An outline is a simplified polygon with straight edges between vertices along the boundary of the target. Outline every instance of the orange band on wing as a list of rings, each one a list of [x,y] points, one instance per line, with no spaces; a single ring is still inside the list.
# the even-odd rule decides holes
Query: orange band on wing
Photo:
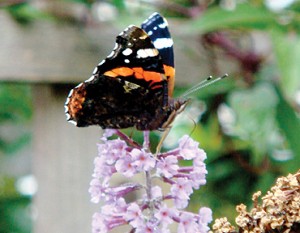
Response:
[[[175,82],[175,71],[174,67],[170,66],[164,65],[165,76],[167,77],[168,83],[168,96],[170,96],[171,97],[173,93]]]
[[[125,77],[133,75],[138,79],[143,79],[148,82],[150,81],[155,82],[160,82],[164,80],[164,76],[160,73],[152,71],[146,71],[142,69],[144,68],[138,67],[131,68],[125,67],[119,67],[105,72],[104,75],[112,77],[122,76]]]
[[[146,71],[142,69],[144,68],[138,67],[131,68],[125,67],[119,67],[105,72],[104,75],[112,77],[122,76],[125,77],[133,75],[138,79],[142,79],[148,82],[151,81],[151,83],[160,82],[164,80],[165,78],[161,73],[152,71]],[[164,65],[164,70],[166,78],[167,76],[168,86],[168,96],[172,96],[174,88],[175,78],[175,71],[174,67],[170,66]]]
[[[140,67],[134,67],[136,68],[132,68],[135,74],[135,77],[138,79],[143,79],[143,74],[144,70]]]
[[[106,72],[103,74],[111,77],[124,76],[129,76],[133,74],[134,72],[131,68],[125,67],[118,67],[120,68],[116,68]]]
[[[163,75],[161,73],[149,71],[144,71],[143,74],[144,78],[146,81],[159,82],[163,81],[164,79]]]
[[[170,77],[175,77],[175,71],[174,67],[170,66],[164,65],[164,68],[165,76]]]
[[[134,74],[137,79],[144,79],[146,81],[159,82],[163,80],[163,77],[161,73],[150,71],[146,71],[144,70],[140,67],[137,67],[132,69],[136,73]]]

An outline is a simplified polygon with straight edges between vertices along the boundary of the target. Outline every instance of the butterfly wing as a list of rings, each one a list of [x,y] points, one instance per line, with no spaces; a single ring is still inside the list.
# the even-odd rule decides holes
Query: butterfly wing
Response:
[[[168,104],[167,87],[167,81],[164,75],[163,61],[158,51],[154,46],[149,36],[141,29],[135,26],[130,26],[116,37],[116,44],[111,54],[96,67],[91,78],[80,84],[70,91],[69,95],[65,104],[67,120],[80,127],[92,125],[99,125],[103,128],[125,128],[134,126],[140,130],[151,130],[159,128],[167,116],[164,107]]]
[[[168,23],[166,19],[162,17],[159,13],[155,12],[146,20],[142,23],[141,28],[148,34],[152,41],[156,49],[158,50],[163,62],[165,76],[167,77],[168,82],[168,86],[169,96],[171,96],[174,88],[175,76],[174,61],[173,42],[168,27]]]

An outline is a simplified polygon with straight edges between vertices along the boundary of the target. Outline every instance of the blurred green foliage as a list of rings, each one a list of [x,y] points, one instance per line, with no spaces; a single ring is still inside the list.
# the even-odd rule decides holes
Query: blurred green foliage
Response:
[[[217,47],[219,51],[224,51],[216,56],[228,60],[232,60],[240,65],[238,71],[229,74],[229,78],[196,93],[195,100],[205,103],[205,109],[194,126],[190,121],[177,123],[171,131],[180,137],[185,133],[191,134],[207,152],[207,165],[208,173],[206,186],[197,191],[192,200],[191,208],[198,209],[200,205],[206,205],[212,208],[214,212],[214,217],[227,216],[232,222],[235,214],[235,205],[242,202],[246,204],[250,203],[252,193],[258,190],[265,192],[269,189],[277,177],[298,170],[300,166],[300,145],[299,140],[300,126],[299,113],[300,109],[299,102],[300,80],[300,2],[296,1],[283,9],[276,11],[269,9],[262,0],[235,1],[232,8],[221,7],[223,1],[208,1],[201,5],[200,1],[178,0],[179,1],[160,2],[156,5],[152,6],[142,4],[138,6],[142,11],[143,7],[164,12],[166,16],[171,15],[187,19],[184,33],[197,34],[208,43],[207,49]],[[251,48],[245,48],[241,46],[242,42],[236,39],[236,35],[240,35],[241,40],[255,32],[260,32],[271,42],[271,50],[268,55],[263,55]],[[23,3],[23,5],[11,6],[7,8],[13,17],[22,21],[39,19],[44,17],[44,13],[32,8],[31,4]],[[10,95],[14,104],[14,113],[9,109],[1,109],[0,119],[9,119],[17,121],[19,117],[30,115],[28,109],[18,100],[13,98],[15,91],[11,91]],[[12,151],[22,145],[27,140],[25,136],[9,143],[0,137],[0,150]],[[126,0],[114,0],[110,2],[120,12],[126,13]],[[67,1],[85,4],[88,8],[92,8],[95,1],[83,0]],[[222,44],[218,41],[208,40],[213,35],[227,42]],[[159,139],[158,134],[152,133],[152,140],[154,146]],[[126,18],[130,17],[134,20],[134,15],[119,14]],[[0,89],[0,105],[6,101],[1,95]],[[178,86],[177,95],[183,91]],[[229,41],[233,47],[227,46]],[[228,72],[221,69],[222,74]]]
[[[274,58],[266,60],[258,51],[256,55],[260,58],[258,69],[246,70],[244,60],[240,61],[238,56],[224,56],[227,58],[241,62],[241,69],[235,74],[229,74],[233,79],[238,80],[233,87],[220,94],[218,90],[213,87],[208,88],[217,90],[214,95],[205,95],[205,89],[201,92],[202,98],[207,104],[207,111],[204,118],[200,119],[200,125],[196,127],[192,134],[206,150],[208,155],[208,178],[207,187],[198,191],[199,195],[194,195],[194,202],[198,201],[209,205],[215,211],[215,217],[226,216],[234,222],[234,205],[241,203],[249,204],[253,193],[258,190],[265,192],[269,189],[278,176],[294,172],[300,168],[299,133],[300,133],[299,104],[298,96],[300,89],[299,42],[300,36],[299,25],[299,1],[286,8],[275,12],[270,10],[261,1],[247,1],[242,4],[237,4],[233,10],[227,10],[215,5],[206,9],[199,17],[191,21],[188,27],[193,33],[210,34],[224,32],[228,35],[238,33],[243,34],[257,32],[263,33],[265,37],[270,38],[271,48],[270,55]],[[224,106],[230,110],[230,115],[234,119],[230,122],[220,122],[221,117],[217,112]],[[220,123],[217,129],[213,126],[214,122]],[[240,48],[242,56],[248,52]],[[214,133],[202,133],[207,132],[213,129]],[[212,144],[215,140],[219,145]],[[220,50],[223,44],[218,44]],[[253,56],[253,50],[248,53]],[[226,52],[232,52],[227,48]]]
[[[0,179],[1,179],[0,190],[1,190],[0,199],[0,233],[28,233],[32,232],[32,220],[31,199],[30,197],[22,195],[17,191],[15,187],[16,183],[16,177],[8,177],[2,175]]]
[[[32,115],[31,94],[30,89],[28,85],[16,84],[0,83],[0,102],[1,106],[0,111],[0,125],[9,125],[17,127],[22,128],[22,125],[30,120]],[[26,132],[22,133],[22,129],[20,129],[21,133],[14,138],[10,139],[5,138],[0,133],[0,152],[4,154],[10,154],[14,153],[20,149],[25,145],[29,143],[30,139],[30,133]]]
[[[23,195],[19,193],[16,187],[16,183],[19,177],[15,175],[13,170],[10,174],[2,173],[6,165],[6,158],[8,157],[15,156],[16,152],[20,152],[24,147],[30,143],[31,133],[24,126],[29,123],[32,116],[32,107],[31,90],[29,85],[8,83],[0,83],[0,158],[2,163],[0,165],[0,233],[27,233],[31,232],[31,213],[30,208],[31,198]]]

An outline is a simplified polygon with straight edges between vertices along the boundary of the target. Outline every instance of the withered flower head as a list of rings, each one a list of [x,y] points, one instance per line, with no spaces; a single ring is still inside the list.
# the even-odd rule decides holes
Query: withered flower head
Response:
[[[248,213],[247,208],[244,204],[237,205],[236,209],[239,214],[236,218],[237,227],[233,227],[230,222],[227,221],[227,218],[216,219],[214,223],[212,232],[217,233],[293,233],[300,232],[300,169],[296,174],[283,177],[277,179],[276,183],[266,195],[261,198],[261,204],[259,204],[260,191],[252,195],[253,207]]]

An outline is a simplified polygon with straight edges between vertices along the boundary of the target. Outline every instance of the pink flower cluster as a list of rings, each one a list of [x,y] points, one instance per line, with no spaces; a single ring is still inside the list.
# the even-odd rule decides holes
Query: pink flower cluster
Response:
[[[183,210],[188,204],[190,197],[194,189],[198,189],[206,183],[205,175],[207,174],[205,163],[206,155],[204,151],[198,148],[198,143],[186,135],[180,139],[178,148],[167,152],[155,155],[150,152],[146,145],[140,146],[136,143],[131,141],[119,131],[115,130],[106,130],[102,139],[102,143],[98,145],[98,150],[99,154],[94,161],[95,167],[89,191],[91,195],[91,199],[93,203],[103,202],[100,212],[94,214],[92,223],[93,233],[105,233],[116,227],[124,225],[130,225],[132,229],[130,232],[140,233],[170,233],[170,225],[177,222],[177,232],[184,233],[204,233],[209,231],[208,223],[212,220],[212,211],[206,207],[200,208],[199,212],[196,214]],[[144,174],[145,180],[142,184],[133,181],[117,186],[112,186],[110,183],[112,177],[116,174],[120,174],[129,179],[139,173]],[[126,202],[125,196],[137,190],[143,193],[139,199],[132,202]],[[161,187],[153,184],[157,180],[162,181],[161,184],[166,183],[170,190],[163,192]],[[191,166],[179,166],[179,160],[192,160]],[[121,139],[107,139],[114,134],[121,135]],[[167,200],[173,200],[173,205],[166,204]],[[145,141],[149,140],[145,137]]]

